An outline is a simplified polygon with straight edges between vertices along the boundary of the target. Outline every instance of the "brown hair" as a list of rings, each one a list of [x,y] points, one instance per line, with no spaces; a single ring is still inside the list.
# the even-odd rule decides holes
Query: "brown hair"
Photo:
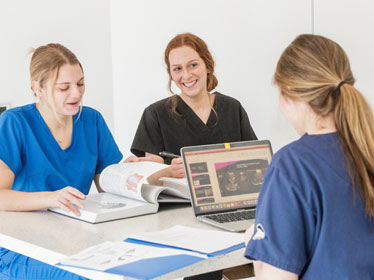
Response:
[[[274,82],[280,89],[281,94],[294,100],[300,100],[308,103],[315,113],[322,117],[333,115],[338,134],[342,144],[348,165],[348,169],[354,188],[358,190],[364,200],[366,212],[372,222],[374,218],[374,118],[370,107],[360,92],[353,86],[355,82],[347,55],[337,43],[321,36],[304,34],[299,36],[288,46],[279,59],[274,77]]]
[[[63,65],[68,64],[73,65],[78,64],[83,72],[83,68],[80,63],[75,54],[61,44],[51,44],[53,43],[47,45],[38,47],[37,49],[33,49],[29,52],[33,53],[30,64],[30,75],[31,81],[38,81],[40,87],[43,87],[48,79],[51,78],[51,74],[56,70],[56,78],[58,75],[59,70]],[[35,91],[34,93],[35,97],[36,95]]]
[[[37,49],[31,49],[29,53],[33,53],[30,64],[30,76],[31,82],[37,81],[39,86],[43,88],[47,80],[51,79],[54,73],[54,85],[58,76],[59,70],[63,65],[67,64],[74,65],[78,64],[83,72],[83,68],[81,64],[77,58],[74,53],[64,46],[60,44],[55,43],[51,43],[46,45],[38,47]],[[55,108],[54,102],[52,102],[53,110],[57,120],[59,120]],[[37,95],[33,88],[34,96],[38,96]],[[81,108],[80,106],[79,114],[80,116]],[[55,93],[52,91],[52,95]]]
[[[190,33],[184,33],[176,36],[169,42],[167,46],[165,51],[164,58],[167,69],[169,75],[169,79],[168,86],[170,91],[173,95],[171,97],[172,111],[178,115],[176,111],[177,103],[178,99],[171,89],[171,80],[172,82],[170,67],[169,55],[172,50],[181,47],[186,46],[190,47],[195,50],[204,62],[206,67],[208,71],[207,84],[207,91],[209,92],[216,88],[218,84],[218,80],[214,74],[215,63],[211,54],[206,44],[202,39],[195,35]]]

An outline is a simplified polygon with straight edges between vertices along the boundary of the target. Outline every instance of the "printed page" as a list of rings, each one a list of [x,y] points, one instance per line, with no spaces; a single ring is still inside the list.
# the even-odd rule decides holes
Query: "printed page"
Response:
[[[206,230],[189,227],[178,225],[163,231],[151,232],[147,232],[130,235],[130,238],[171,246],[187,249],[208,254],[229,248],[244,242],[244,234],[238,233],[233,233],[215,230]]]
[[[104,191],[120,195],[139,200],[146,201],[142,195],[142,185],[148,183],[147,178],[152,174],[169,166],[166,165],[149,161],[145,161],[141,162],[125,163],[111,165],[104,169],[100,177],[100,185]]]
[[[97,270],[104,271],[111,268],[145,259],[177,255],[182,254],[199,257],[204,259],[207,256],[196,253],[188,252],[182,250],[165,248],[160,248],[124,242],[110,242],[108,241],[89,248],[75,255],[69,257],[60,261],[57,265],[62,265],[87,268]]]

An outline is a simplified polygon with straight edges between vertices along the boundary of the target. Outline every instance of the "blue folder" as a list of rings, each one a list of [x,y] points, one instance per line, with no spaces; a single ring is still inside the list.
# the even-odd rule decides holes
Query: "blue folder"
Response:
[[[225,249],[214,252],[207,253],[184,248],[150,242],[131,238],[129,238],[123,241],[135,244],[162,248],[177,249],[186,251],[186,254],[181,253],[180,251],[176,251],[176,255],[144,259],[111,268],[104,271],[105,272],[110,273],[141,279],[151,279],[199,262],[207,258],[187,254],[187,252],[193,252],[205,255],[207,257],[213,257],[234,251],[245,247],[244,242]]]
[[[181,255],[177,255],[162,257],[146,259],[141,260],[131,263],[119,266],[106,270],[105,272],[127,276],[139,279],[151,279],[168,273],[173,271],[190,265],[205,259],[194,256],[188,255]]]
[[[188,249],[181,247],[167,245],[156,243],[140,240],[138,239],[128,238],[124,240],[125,242],[143,245],[156,247],[167,248],[178,249],[187,251],[192,252],[203,254],[209,257],[213,257],[228,253],[245,247],[245,243],[243,242],[225,249],[209,253],[201,251],[199,251]]]
[[[139,279],[151,279],[168,273],[203,260],[204,258],[188,255],[180,254],[178,255],[146,259],[145,259],[106,270],[105,272],[123,275]],[[209,257],[213,257],[234,251],[245,247],[244,242],[219,251],[209,253],[173,246],[150,242],[131,238],[127,238],[124,242],[148,246],[163,248],[176,249],[203,254]]]

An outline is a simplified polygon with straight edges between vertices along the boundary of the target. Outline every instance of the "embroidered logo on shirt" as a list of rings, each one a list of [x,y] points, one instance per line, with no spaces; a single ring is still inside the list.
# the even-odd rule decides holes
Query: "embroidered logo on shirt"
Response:
[[[261,224],[257,224],[256,226],[256,230],[255,234],[252,239],[255,240],[260,240],[265,238],[265,231],[262,225]]]

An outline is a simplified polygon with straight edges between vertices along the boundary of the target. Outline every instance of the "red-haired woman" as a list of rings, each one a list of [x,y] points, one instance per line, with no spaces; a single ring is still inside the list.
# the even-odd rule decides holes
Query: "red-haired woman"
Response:
[[[214,91],[219,81],[214,74],[214,61],[204,41],[192,33],[185,33],[176,36],[169,43],[165,51],[165,61],[169,75],[169,86],[172,96],[154,103],[145,109],[132,144],[131,151],[138,156],[150,156],[153,161],[171,164],[167,175],[173,177],[184,177],[184,171],[181,158],[172,159],[159,157],[159,152],[164,151],[179,155],[181,147],[208,144],[249,140],[256,140],[257,138],[251,126],[246,112],[238,100]],[[180,90],[181,94],[174,94],[171,89],[172,80]]]

